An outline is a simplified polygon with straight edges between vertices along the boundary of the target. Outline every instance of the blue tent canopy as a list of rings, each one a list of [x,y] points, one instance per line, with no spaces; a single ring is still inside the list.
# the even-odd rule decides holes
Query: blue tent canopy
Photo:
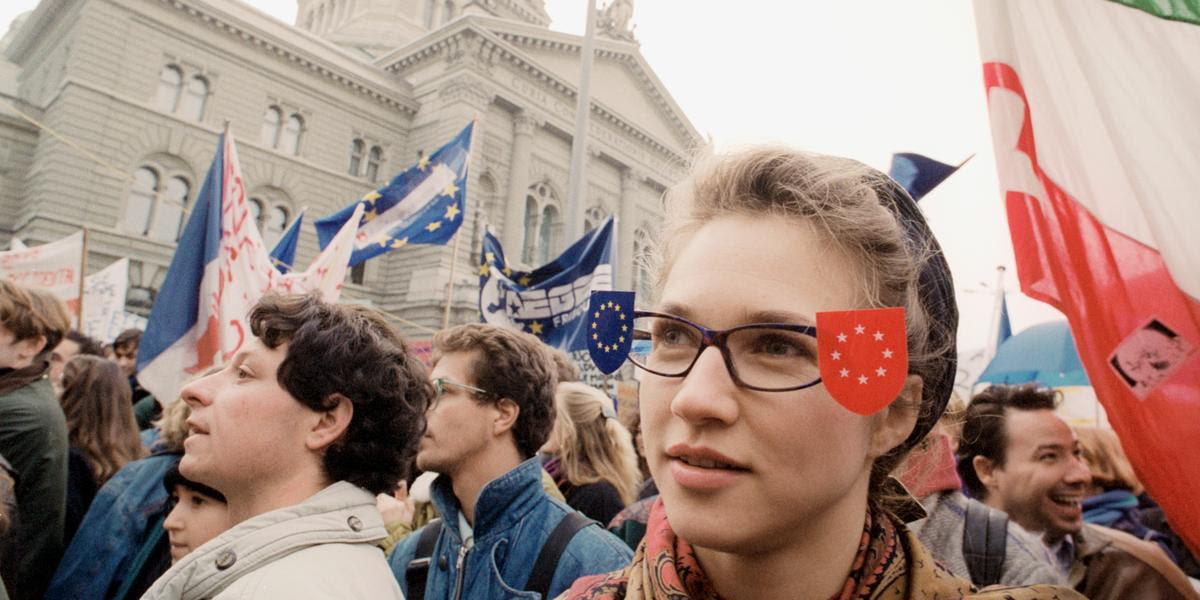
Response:
[[[996,354],[977,382],[1015,384],[1035,381],[1047,387],[1090,385],[1089,381],[1079,358],[1068,323],[1063,321],[1035,325],[1004,341],[997,350]]]

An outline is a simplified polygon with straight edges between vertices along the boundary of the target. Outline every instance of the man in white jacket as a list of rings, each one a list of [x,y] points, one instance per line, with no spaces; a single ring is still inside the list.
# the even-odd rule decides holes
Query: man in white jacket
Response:
[[[252,334],[224,369],[185,387],[181,396],[192,408],[180,473],[225,494],[232,528],[180,560],[152,586],[143,599],[319,598],[389,599],[403,597],[378,545],[387,535],[374,501],[375,494],[394,490],[424,428],[423,413],[433,394],[424,368],[407,349],[400,335],[375,311],[361,307],[326,304],[314,295],[266,296],[250,313]]]

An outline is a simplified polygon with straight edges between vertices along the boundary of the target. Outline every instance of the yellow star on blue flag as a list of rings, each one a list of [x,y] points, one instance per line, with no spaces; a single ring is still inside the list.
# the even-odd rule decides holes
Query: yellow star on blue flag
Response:
[[[635,297],[635,293],[631,291],[592,291],[588,313],[594,343],[587,346],[594,365],[604,373],[609,374],[619,369],[627,357],[632,343],[632,337],[625,334],[622,330],[622,324],[631,321]]]
[[[463,222],[468,176],[468,166],[474,126],[473,120],[448,143],[391,179],[387,185],[363,195],[361,201],[367,209],[359,225],[354,249],[349,262],[352,266],[377,255],[411,244],[445,244],[454,236]],[[351,216],[359,202],[355,201],[336,213],[315,221],[319,242],[322,249],[327,245]]]

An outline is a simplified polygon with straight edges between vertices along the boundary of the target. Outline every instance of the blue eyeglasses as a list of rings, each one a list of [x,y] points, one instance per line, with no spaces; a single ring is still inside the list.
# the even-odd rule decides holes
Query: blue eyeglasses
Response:
[[[789,323],[752,323],[724,330],[712,330],[678,316],[646,311],[635,311],[632,325],[633,340],[629,358],[634,365],[650,373],[664,377],[679,378],[686,377],[707,347],[718,347],[733,382],[744,388],[760,391],[777,392],[798,390],[813,386],[821,381],[818,364],[817,331],[815,327]]]

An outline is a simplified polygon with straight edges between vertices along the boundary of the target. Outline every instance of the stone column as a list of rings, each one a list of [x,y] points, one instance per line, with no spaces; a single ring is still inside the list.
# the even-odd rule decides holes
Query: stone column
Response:
[[[506,259],[510,261],[519,261],[522,255],[524,239],[526,192],[530,183],[529,178],[533,133],[541,124],[528,113],[522,112],[514,116],[514,135],[512,147],[508,186],[508,191],[506,196],[503,240]]]
[[[621,171],[621,194],[618,214],[617,279],[617,288],[621,290],[633,290],[634,257],[633,252],[634,232],[638,224],[637,219],[637,212],[636,194],[641,183],[645,178],[645,174],[633,168],[626,168]]]

